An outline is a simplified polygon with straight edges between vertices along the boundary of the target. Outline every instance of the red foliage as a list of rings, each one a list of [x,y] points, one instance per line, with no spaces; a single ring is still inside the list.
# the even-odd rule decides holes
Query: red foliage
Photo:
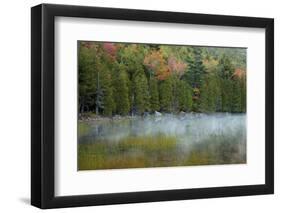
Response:
[[[93,46],[93,42],[89,42],[85,41],[86,42],[81,42],[81,46],[85,47],[89,49],[93,48],[94,44]]]
[[[108,53],[112,58],[115,58],[117,51],[117,46],[113,43],[107,43],[109,42],[103,44],[103,48],[107,54]]]
[[[236,68],[232,76],[232,78],[236,78],[235,77],[242,79],[241,78],[245,76],[246,73],[245,70],[238,68]]]
[[[185,70],[187,66],[187,64],[183,62],[176,59],[176,58],[172,56],[168,58],[168,66],[170,71],[175,74],[179,76],[182,76],[183,75]]]

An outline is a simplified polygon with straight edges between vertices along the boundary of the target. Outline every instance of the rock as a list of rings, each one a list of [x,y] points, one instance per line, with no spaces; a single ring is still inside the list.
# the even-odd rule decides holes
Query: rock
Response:
[[[162,116],[162,113],[161,113],[157,111],[155,111],[155,116]]]
[[[113,120],[120,120],[122,117],[119,115],[115,115],[114,117],[113,115]]]

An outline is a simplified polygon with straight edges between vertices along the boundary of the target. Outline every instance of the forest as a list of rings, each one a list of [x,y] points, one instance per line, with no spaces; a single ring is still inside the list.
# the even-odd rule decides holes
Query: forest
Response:
[[[78,125],[78,170],[162,167],[231,164],[246,163],[246,60],[247,48],[241,48],[148,44],[78,41],[79,116]]]
[[[246,113],[246,48],[211,47],[193,46],[150,44],[118,43],[106,42],[78,41],[78,65],[79,87],[79,114],[92,113],[96,115],[109,116],[119,115],[123,116],[130,115],[141,115],[158,112],[165,113],[196,112],[205,113],[221,112],[240,113]]]

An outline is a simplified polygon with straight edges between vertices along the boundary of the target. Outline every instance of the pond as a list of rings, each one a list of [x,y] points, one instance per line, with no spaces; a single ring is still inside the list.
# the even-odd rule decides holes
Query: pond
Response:
[[[212,114],[190,113],[181,113],[177,115],[172,114],[125,117],[119,117],[111,119],[107,118],[102,118],[90,121],[78,121],[78,170],[107,169],[136,168],[159,167],[182,166],[211,165],[236,164],[246,163],[246,114],[216,113]]]

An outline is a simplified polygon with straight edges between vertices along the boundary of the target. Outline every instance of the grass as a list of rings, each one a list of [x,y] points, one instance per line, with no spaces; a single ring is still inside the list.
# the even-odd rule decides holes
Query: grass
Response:
[[[125,168],[137,168],[160,167],[187,166],[229,164],[235,164],[246,163],[246,140],[244,129],[238,129],[234,132],[211,135],[207,137],[199,137],[199,141],[195,140],[190,132],[191,137],[181,136],[177,137],[172,135],[158,134],[154,135],[134,136],[128,136],[117,141],[112,141],[107,137],[103,137],[105,133],[112,134],[109,130],[102,132],[100,137],[95,137],[91,136],[90,132],[93,127],[87,122],[83,121],[79,121],[78,126],[78,133],[80,142],[78,144],[78,170],[118,169]],[[129,121],[126,120],[122,121],[114,121],[123,123]],[[115,129],[117,134],[119,129]],[[183,141],[184,140],[191,140],[189,141]]]
[[[235,164],[246,163],[246,144],[239,140],[244,137],[238,134],[234,136],[217,135],[213,135],[197,144],[192,147],[192,150],[186,157],[183,164],[188,166],[193,165],[207,165],[230,164]]]
[[[78,125],[78,133],[79,137],[83,136],[88,134],[90,130],[90,126],[84,122],[80,122],[79,120]]]
[[[176,138],[172,136],[160,135],[156,136],[129,137],[125,139],[115,143],[109,143],[105,141],[100,141],[90,144],[79,144],[78,165],[79,170],[102,169],[130,168],[153,167],[169,163],[169,162],[174,162],[173,158],[171,154],[176,151]]]
[[[176,137],[170,136],[166,136],[162,134],[155,136],[132,137],[129,137],[120,142],[117,146],[122,150],[138,149],[142,150],[146,152],[153,152],[161,150],[163,150],[161,151],[173,149],[176,145]]]
[[[214,136],[193,145],[189,152],[182,152],[177,143],[177,138],[172,136],[166,136],[161,134],[156,136],[129,137],[118,142],[110,143],[101,140],[94,143],[86,144],[79,144],[78,166],[79,170],[108,169],[157,167],[178,166],[212,165],[221,164],[229,164],[246,163],[245,144],[241,143],[237,143],[237,137]]]

